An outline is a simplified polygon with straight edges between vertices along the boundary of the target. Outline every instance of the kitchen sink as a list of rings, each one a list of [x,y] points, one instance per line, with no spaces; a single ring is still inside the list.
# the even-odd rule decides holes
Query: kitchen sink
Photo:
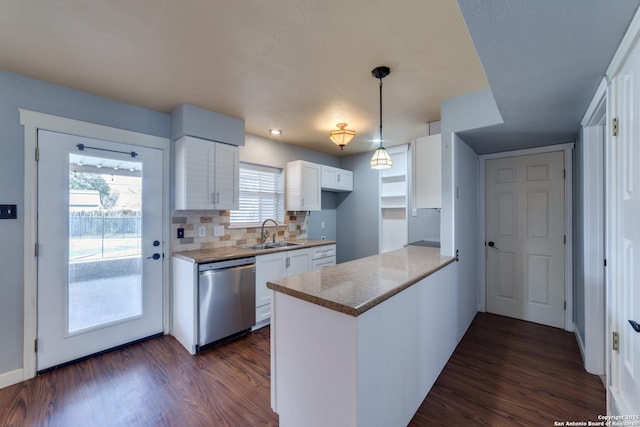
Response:
[[[282,241],[282,242],[269,243],[261,244],[252,244],[242,245],[238,247],[249,250],[258,250],[269,249],[282,248],[300,245],[302,243],[298,243],[286,242]]]
[[[256,244],[251,244],[249,245],[240,245],[239,247],[243,249],[253,250],[257,250],[268,249],[269,247],[265,244],[266,245]]]
[[[300,243],[296,243],[290,242],[280,241],[282,242],[277,242],[264,245],[268,248],[281,248],[285,247],[296,246],[300,245]]]

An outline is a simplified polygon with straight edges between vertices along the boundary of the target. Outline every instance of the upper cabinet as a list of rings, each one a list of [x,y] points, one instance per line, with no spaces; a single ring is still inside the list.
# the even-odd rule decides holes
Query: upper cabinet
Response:
[[[286,163],[286,211],[317,211],[321,210],[321,194],[322,166],[314,163],[299,160]]]
[[[322,180],[321,189],[323,190],[341,192],[353,191],[353,173],[354,172],[329,166],[322,165]]]
[[[441,159],[442,155],[441,146],[441,134],[417,138],[412,145],[413,156],[413,184],[414,208],[441,208],[442,204],[441,199]]]
[[[227,210],[238,209],[239,189],[239,147],[187,136],[183,136],[176,141],[175,166],[175,210]]]

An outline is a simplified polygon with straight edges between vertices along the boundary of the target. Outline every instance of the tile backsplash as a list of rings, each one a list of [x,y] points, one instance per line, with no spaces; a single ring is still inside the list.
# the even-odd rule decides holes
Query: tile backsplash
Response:
[[[173,211],[172,216],[172,247],[174,252],[180,252],[190,250],[208,249],[260,243],[260,226],[254,227],[241,228],[236,226],[230,227],[230,211]],[[307,239],[306,213],[296,213],[296,215],[285,215],[285,225],[280,227],[275,241]],[[219,237],[214,237],[214,227],[224,226],[224,234]],[[177,238],[177,228],[184,228],[184,238]],[[271,234],[275,231],[272,223],[268,223],[267,228]],[[199,237],[200,227],[204,227],[204,237]]]

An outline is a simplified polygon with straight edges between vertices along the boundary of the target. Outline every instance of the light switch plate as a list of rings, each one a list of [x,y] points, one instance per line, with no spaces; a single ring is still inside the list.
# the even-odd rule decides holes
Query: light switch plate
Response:
[[[214,237],[220,237],[224,236],[225,232],[225,230],[224,225],[220,225],[218,226],[214,226]]]

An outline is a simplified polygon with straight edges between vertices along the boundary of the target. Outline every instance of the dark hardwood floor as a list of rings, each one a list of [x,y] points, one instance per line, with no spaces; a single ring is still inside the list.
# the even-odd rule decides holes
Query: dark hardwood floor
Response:
[[[44,374],[34,379],[0,390],[0,426],[235,426],[278,426],[278,417],[270,410],[269,371],[269,327],[263,329],[216,348],[207,350],[195,357],[191,356],[169,335],[140,343]],[[604,389],[598,378],[584,372],[579,352],[572,334],[556,329],[488,314],[479,314],[410,424],[414,426],[503,426],[553,426],[555,421],[596,420],[597,415],[605,412]]]
[[[600,378],[585,371],[577,343],[573,334],[559,329],[485,313],[478,313],[472,324],[411,422],[410,426],[545,426],[554,426],[554,421],[598,421],[597,416],[606,413],[605,391]]]

